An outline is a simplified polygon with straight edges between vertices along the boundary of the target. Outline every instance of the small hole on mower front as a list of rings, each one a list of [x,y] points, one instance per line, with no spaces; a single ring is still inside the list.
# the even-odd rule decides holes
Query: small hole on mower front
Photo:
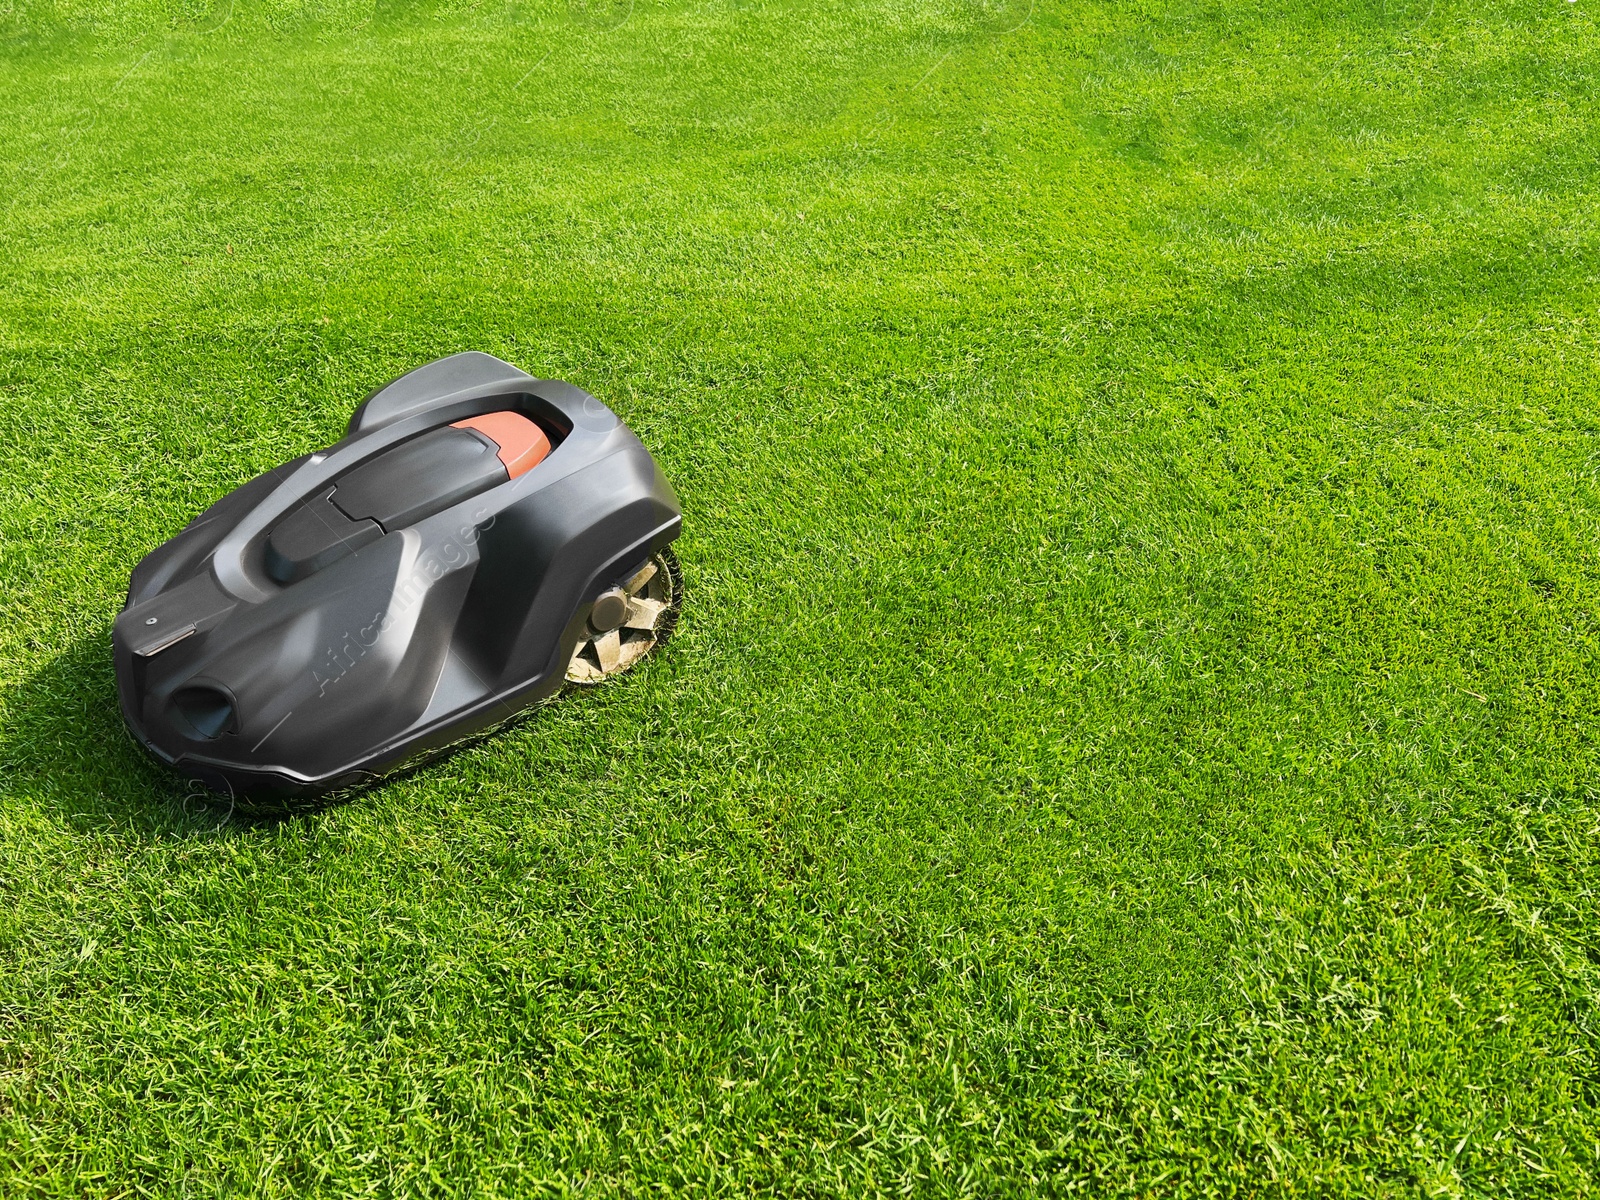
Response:
[[[231,697],[219,689],[203,685],[181,688],[173,695],[172,704],[181,729],[189,736],[212,740],[233,729],[236,715]]]

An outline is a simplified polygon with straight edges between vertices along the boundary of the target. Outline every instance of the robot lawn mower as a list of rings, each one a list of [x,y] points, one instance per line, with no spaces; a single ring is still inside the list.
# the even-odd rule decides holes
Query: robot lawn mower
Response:
[[[677,498],[643,445],[605,405],[571,384],[534,378],[485,353],[462,353],[425,365],[373,392],[355,411],[343,441],[258,476],[222,498],[137,565],[113,637],[120,704],[129,729],[157,758],[222,794],[259,805],[356,788],[500,726],[570,684],[596,684],[628,669],[667,640],[681,606],[681,576],[669,546],[682,528]]]

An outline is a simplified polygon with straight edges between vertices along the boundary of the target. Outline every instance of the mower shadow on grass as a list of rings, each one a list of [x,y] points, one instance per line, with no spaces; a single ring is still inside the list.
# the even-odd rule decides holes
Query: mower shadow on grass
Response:
[[[108,625],[73,642],[69,648],[0,697],[0,787],[14,805],[27,805],[83,833],[114,828],[151,841],[177,837],[241,836],[277,824],[290,814],[244,814],[220,797],[162,767],[132,740],[119,712]]]

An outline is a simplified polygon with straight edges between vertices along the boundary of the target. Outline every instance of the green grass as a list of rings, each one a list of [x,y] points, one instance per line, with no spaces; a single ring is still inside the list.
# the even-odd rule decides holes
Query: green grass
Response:
[[[0,9],[0,1196],[25,1197],[588,1194],[1578,1196],[1600,1189],[1600,408],[1600,37],[1592,2],[1135,3],[484,0],[480,3],[111,0],[90,9],[26,0]],[[368,388],[425,360],[469,347],[578,383],[611,403],[652,448],[683,499],[687,613],[669,651],[617,685],[562,701],[512,732],[316,817],[253,825],[202,806],[125,739],[115,704],[108,633],[132,564],[212,499],[278,461],[334,440]]]

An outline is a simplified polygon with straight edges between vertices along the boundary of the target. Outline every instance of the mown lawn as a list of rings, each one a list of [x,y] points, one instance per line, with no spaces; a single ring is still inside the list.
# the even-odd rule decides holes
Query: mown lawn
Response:
[[[0,1196],[19,1197],[722,1195],[1553,1196],[1600,1188],[1600,407],[1600,35],[1593,0],[1062,3],[1057,0],[484,0],[471,4],[17,0],[0,10]],[[211,500],[278,461],[332,441],[369,388],[432,357],[472,347],[583,386],[612,404],[651,446],[684,501],[687,612],[666,653],[607,689],[566,698],[510,733],[313,818],[252,824],[201,804],[125,738],[114,700],[108,633],[133,563]]]

